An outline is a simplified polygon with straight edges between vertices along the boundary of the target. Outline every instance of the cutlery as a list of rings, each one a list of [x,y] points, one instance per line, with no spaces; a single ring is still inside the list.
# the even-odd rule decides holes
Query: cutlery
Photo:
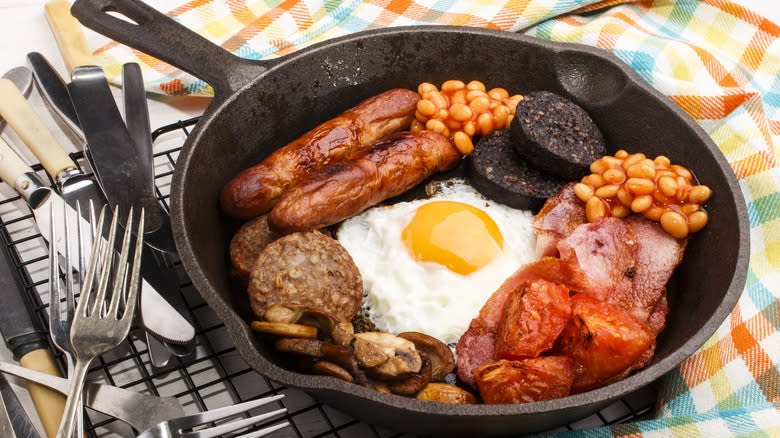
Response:
[[[50,241],[50,209],[55,208],[59,211],[66,207],[64,200],[53,190],[44,184],[34,172],[13,150],[4,140],[0,139],[0,178],[19,192],[23,199],[27,202],[34,214],[38,229],[45,240]],[[142,284],[141,314],[145,328],[165,339],[180,340],[185,343],[194,337],[194,327],[176,312],[167,301],[162,298],[159,294],[145,279]],[[73,208],[66,206],[70,223],[74,223],[78,220],[82,220]],[[63,236],[64,226],[62,221],[55,223],[58,236]],[[58,248],[64,248],[64,243],[58,241]],[[77,263],[71,263],[72,269],[78,269]]]
[[[258,407],[280,399],[285,395],[270,396],[228,406],[168,420],[142,432],[137,438],[215,438],[256,424],[286,412],[285,408],[232,422],[223,422],[218,425],[191,431],[190,430],[207,423],[213,423],[245,413]],[[262,429],[237,436],[234,438],[256,438],[264,436],[282,428],[289,426],[289,422],[283,422]]]
[[[55,221],[55,211],[51,210],[50,234],[51,238],[48,255],[49,271],[48,285],[49,299],[49,335],[54,345],[64,354],[66,361],[67,377],[71,379],[74,374],[74,360],[70,338],[70,331],[75,312],[75,286],[73,270],[68,267],[71,256],[70,247],[74,237],[78,240],[79,244],[75,245],[77,249],[78,273],[84,273],[87,265],[87,253],[82,249],[89,244],[84,241],[91,242],[92,237],[92,230],[83,230],[80,221],[75,224],[76,228],[75,237],[70,233],[70,228],[66,213],[62,212],[65,219],[64,224],[65,235],[63,237],[66,243],[64,250],[65,279],[64,290],[61,290],[59,262],[56,230],[53,225]],[[76,418],[76,437],[83,437],[83,415]],[[90,223],[94,223],[94,205],[90,203],[88,207]],[[64,293],[66,306],[64,316],[61,310],[61,297]],[[80,205],[76,204],[77,214],[81,216]]]
[[[0,289],[0,308],[5,309],[4,315],[0,320],[0,332],[14,356],[25,367],[59,376],[60,372],[48,346],[46,331],[37,318],[31,305],[26,302],[24,295],[24,288],[11,271],[10,256],[7,252],[9,248],[4,248],[0,253]],[[48,437],[53,436],[64,408],[64,398],[46,388],[33,384],[28,386],[31,397]],[[3,78],[30,78],[25,68],[15,68],[5,74]],[[30,81],[20,80],[21,90],[24,95],[28,95],[32,87]],[[7,126],[3,118],[0,122],[0,133]]]
[[[184,408],[176,397],[160,397],[137,392],[105,384],[93,382],[87,382],[84,391],[84,405],[93,410],[110,416],[126,423],[137,431],[142,431],[168,419],[184,416]],[[31,370],[4,362],[0,362],[0,372],[11,374],[46,387],[65,395],[68,390],[68,381],[63,378]]]
[[[72,105],[76,110],[79,125],[87,141],[85,153],[111,206],[120,206],[124,213],[129,205],[146,208],[147,214],[147,233],[144,237],[145,242],[158,250],[175,253],[176,249],[167,213],[162,210],[154,194],[154,175],[143,169],[151,169],[151,136],[147,140],[144,128],[150,133],[144,92],[139,95],[135,89],[125,93],[126,107],[130,112],[130,134],[119,132],[127,130],[115,103],[102,69],[92,58],[80,24],[70,13],[70,4],[64,0],[54,0],[47,3],[44,8],[48,22],[71,74],[71,82],[68,86]],[[92,99],[77,98],[73,87],[75,82],[83,82],[87,93],[94,92],[99,93]],[[92,132],[92,129],[111,129],[111,135]],[[144,159],[140,160],[132,152],[139,152]],[[78,109],[82,101],[86,107]],[[121,157],[127,157],[130,161],[123,161]],[[139,139],[138,148],[133,142]],[[137,87],[136,83],[131,83],[130,87]],[[102,111],[91,111],[100,107]],[[104,137],[109,143],[101,142]],[[141,75],[139,69],[136,77]]]
[[[24,82],[16,82],[6,79],[0,79],[0,114],[14,130],[38,159],[49,174],[54,178],[58,190],[67,203],[73,207],[77,204],[88,205],[91,200],[99,205],[106,203],[100,190],[91,178],[83,173],[70,158],[38,115],[18,87]],[[17,81],[27,81],[21,75],[17,75]],[[25,68],[27,76],[31,79],[33,74]]]
[[[141,209],[135,232],[131,232],[134,225],[133,210],[128,213],[121,250],[117,255],[118,259],[114,261],[114,248],[117,235],[118,213],[114,211],[106,240],[98,238],[93,241],[88,264],[81,288],[79,300],[71,327],[71,348],[76,361],[73,376],[71,376],[65,409],[57,434],[57,438],[70,438],[77,423],[76,415],[81,415],[81,403],[84,384],[90,363],[98,356],[113,349],[126,339],[132,324],[140,288],[140,272],[141,250],[143,243],[144,211]],[[106,214],[106,206],[103,206],[96,229],[95,236],[102,236]],[[131,246],[133,235],[137,236],[133,248]],[[134,256],[130,262],[130,253]],[[107,308],[103,307],[110,300]],[[78,242],[80,247],[84,242]]]
[[[157,231],[147,232],[144,237],[145,242],[142,269],[143,275],[160,291],[164,291],[164,296],[175,309],[191,323],[187,315],[187,307],[182,298],[175,275],[171,275],[166,263],[167,257],[175,252],[169,216],[156,200],[154,179],[153,148],[150,122],[144,85],[140,67],[135,63],[125,63],[123,67],[123,95],[126,129],[135,147],[135,161],[137,165],[134,175],[138,182],[138,191],[128,195],[134,198],[132,205],[143,205],[147,214],[148,221],[160,221]],[[167,364],[169,356],[164,354],[163,348],[180,357],[194,353],[194,341],[185,344],[163,343],[148,335],[147,341],[151,354],[152,364],[157,367],[163,367]],[[161,246],[159,242],[168,242]]]
[[[28,416],[13,390],[8,383],[4,375],[0,375],[0,436],[11,438],[38,438],[40,437],[37,431],[30,421]]]
[[[171,283],[173,277],[166,274],[164,268],[153,266],[157,258],[149,256],[144,258],[143,276],[155,290],[161,291],[173,304],[178,313],[168,318],[160,318],[161,314],[156,308],[146,304],[146,292],[142,293],[140,313],[144,322],[154,325],[154,327],[146,327],[164,342],[166,348],[179,356],[186,356],[194,350],[191,344],[194,338],[194,329],[191,323],[185,318],[186,308],[175,300],[179,298],[177,284]],[[27,57],[39,88],[44,99],[73,131],[79,138],[85,138],[65,83],[42,55],[32,52]],[[147,336],[147,343],[155,366],[164,366],[166,362],[164,351],[160,348],[160,342],[152,336]],[[96,166],[92,159],[91,147],[85,146],[84,152],[96,176],[101,179]],[[167,224],[159,229],[170,229],[167,212],[160,219]],[[154,198],[154,204],[146,202],[147,206],[154,205],[153,211],[157,211],[161,208]],[[125,181],[120,181],[118,192],[124,190]],[[112,96],[110,103],[113,107],[117,107]],[[111,161],[115,164],[118,160],[114,156]],[[56,19],[49,22],[58,22]],[[80,27],[75,29],[80,32]],[[159,235],[165,234],[164,230]]]
[[[173,306],[166,304],[166,309],[174,310],[178,314],[167,317],[163,316],[160,308],[154,302],[147,305],[147,293],[145,289],[142,293],[140,312],[144,324],[155,336],[146,335],[152,364],[156,367],[166,366],[171,351],[178,356],[187,356],[193,352],[194,329],[190,321],[185,318],[187,306],[180,303],[180,293],[174,277],[159,263],[156,255],[148,254],[143,259],[142,275],[151,288],[162,293]],[[84,135],[70,99],[66,84],[43,56],[35,52],[26,55],[34,75],[39,89],[44,99],[71,128],[76,135],[83,139]],[[89,161],[90,149],[85,147],[85,155]],[[94,163],[90,162],[91,168],[96,169]],[[115,106],[112,98],[111,105]],[[147,322],[153,327],[146,326]]]

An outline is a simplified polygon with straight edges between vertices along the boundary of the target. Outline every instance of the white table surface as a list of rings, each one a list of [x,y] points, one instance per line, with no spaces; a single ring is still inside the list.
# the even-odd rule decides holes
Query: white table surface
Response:
[[[27,52],[36,51],[44,55],[65,78],[66,67],[44,15],[43,6],[48,0],[0,0],[0,75],[14,67],[26,64]],[[150,119],[153,128],[165,125],[202,114],[209,102],[208,98],[176,97],[155,97],[149,100]],[[731,0],[735,3],[743,5],[764,16],[776,23],[780,23],[780,9],[776,0]],[[10,378],[11,383],[34,423],[42,430],[26,390],[15,379]],[[159,10],[165,12],[185,2],[185,0],[146,0],[147,3]],[[86,28],[87,43],[94,50],[106,43],[108,39]],[[68,136],[56,130],[55,135],[64,147],[70,151],[78,150]],[[11,361],[11,355],[4,343],[0,342],[0,360]],[[43,108],[43,103],[34,91],[29,99],[35,108]],[[51,126],[57,126],[46,111],[38,111],[42,118]],[[38,162],[31,154],[20,151],[20,154],[30,162]],[[18,141],[11,132],[2,135],[11,142]],[[120,90],[116,89],[118,95]]]

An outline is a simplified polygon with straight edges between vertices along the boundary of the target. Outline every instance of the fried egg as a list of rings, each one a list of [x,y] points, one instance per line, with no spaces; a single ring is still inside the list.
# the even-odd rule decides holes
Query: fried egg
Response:
[[[365,290],[363,309],[379,330],[395,333],[410,331],[422,332],[449,344],[456,343],[486,301],[508,276],[521,266],[535,259],[535,235],[532,228],[533,214],[529,211],[514,209],[487,199],[461,178],[429,184],[428,198],[372,208],[345,221],[337,232],[337,238],[351,255],[362,276]]]

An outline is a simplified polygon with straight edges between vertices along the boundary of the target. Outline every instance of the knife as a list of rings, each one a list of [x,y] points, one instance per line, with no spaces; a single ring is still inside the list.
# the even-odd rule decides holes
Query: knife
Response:
[[[19,86],[23,82],[15,83],[4,77],[0,82],[0,114],[35,155],[49,174],[54,178],[59,191],[67,203],[75,208],[77,204],[84,206],[88,205],[91,200],[97,205],[102,205],[106,203],[100,190],[91,178],[83,173],[70,158],[21,92]],[[30,79],[33,75],[29,70],[25,69]],[[17,81],[25,79],[16,74]]]
[[[4,415],[8,422],[6,430],[2,419],[0,419],[0,436],[12,438],[40,438],[40,436],[27,415],[16,395],[4,376],[0,375],[0,406],[0,415]]]
[[[50,188],[43,184],[33,171],[11,148],[4,140],[0,139],[0,178],[19,192],[33,211],[39,232],[48,242],[50,237],[51,209],[57,212],[65,211],[71,224],[81,221],[84,229],[89,229],[90,225],[83,217],[79,217],[75,209],[67,205],[63,199]],[[186,343],[194,338],[194,327],[173,309],[146,280],[142,278],[141,293],[141,318],[145,328],[162,338],[174,342]],[[64,241],[64,219],[59,213],[55,216],[62,219],[55,223],[58,248],[63,251],[68,243]],[[76,257],[71,259],[73,269],[78,269]]]
[[[5,244],[0,250],[0,297],[0,309],[3,309],[3,316],[0,320],[0,332],[10,350],[23,367],[53,375],[62,376],[48,347],[47,332],[34,312],[32,303],[25,299],[24,288],[17,276],[14,275],[10,262],[9,248]],[[32,383],[27,386],[47,436],[53,437],[56,433],[64,409],[65,397],[42,386]]]
[[[118,419],[125,422],[137,430],[144,430],[159,422],[183,416],[185,412],[180,402],[174,397],[167,397],[150,395],[96,382],[86,382],[84,390],[84,405],[91,409]],[[9,363],[0,362],[0,372],[10,374],[47,387],[59,393],[66,394],[68,389],[68,380],[61,377],[52,376],[13,365]]]

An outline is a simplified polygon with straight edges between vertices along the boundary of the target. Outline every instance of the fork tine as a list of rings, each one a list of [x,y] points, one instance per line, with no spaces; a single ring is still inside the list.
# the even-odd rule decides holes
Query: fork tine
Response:
[[[287,408],[285,408],[265,413],[252,417],[233,422],[226,423],[221,425],[197,431],[189,432],[185,432],[181,434],[181,438],[213,438],[242,429],[287,412]]]
[[[126,304],[122,319],[126,320],[133,317],[138,300],[138,296],[140,293],[140,272],[144,230],[145,222],[145,210],[142,208],[140,212],[138,225],[135,235],[137,235],[130,277],[129,293],[126,299]],[[131,228],[129,220],[126,228],[129,230]]]
[[[210,410],[201,413],[189,415],[169,421],[179,429],[188,429],[203,424],[216,421],[237,415],[255,408],[283,398],[284,394],[271,396]]]
[[[87,316],[88,303],[90,299],[97,268],[99,261],[102,257],[97,256],[99,251],[102,247],[101,243],[103,239],[97,238],[93,238],[90,254],[94,254],[89,259],[87,269],[81,289],[81,295],[77,307],[77,313],[83,316]],[[105,205],[101,210],[101,212],[96,229],[102,230],[105,217]]]
[[[245,434],[234,437],[235,438],[257,438],[265,436],[277,430],[290,426],[290,422],[279,423],[262,429]]]
[[[55,218],[54,208],[50,208],[50,217],[49,232],[50,234],[49,245],[49,318],[50,330],[59,319],[60,315],[60,284],[56,260],[58,256],[56,227],[54,226]]]
[[[133,210],[131,206],[128,216],[122,241],[121,250],[119,255],[118,266],[116,271],[112,290],[115,292],[112,295],[110,305],[106,315],[117,319],[120,299],[126,298],[122,294],[117,292],[125,289],[121,287],[127,280],[127,265],[129,254],[130,241],[132,228],[130,225],[133,221]],[[117,220],[118,210],[116,208],[112,224],[112,228]]]
[[[111,220],[108,237],[103,241],[99,238],[102,234],[102,227],[107,209],[103,208],[101,211],[96,237],[102,242],[101,253],[98,258],[102,261],[100,276],[96,295],[93,308],[91,314],[96,315],[100,315],[106,298],[106,295],[112,271],[114,255],[114,249],[118,220],[118,215],[116,211]]]

